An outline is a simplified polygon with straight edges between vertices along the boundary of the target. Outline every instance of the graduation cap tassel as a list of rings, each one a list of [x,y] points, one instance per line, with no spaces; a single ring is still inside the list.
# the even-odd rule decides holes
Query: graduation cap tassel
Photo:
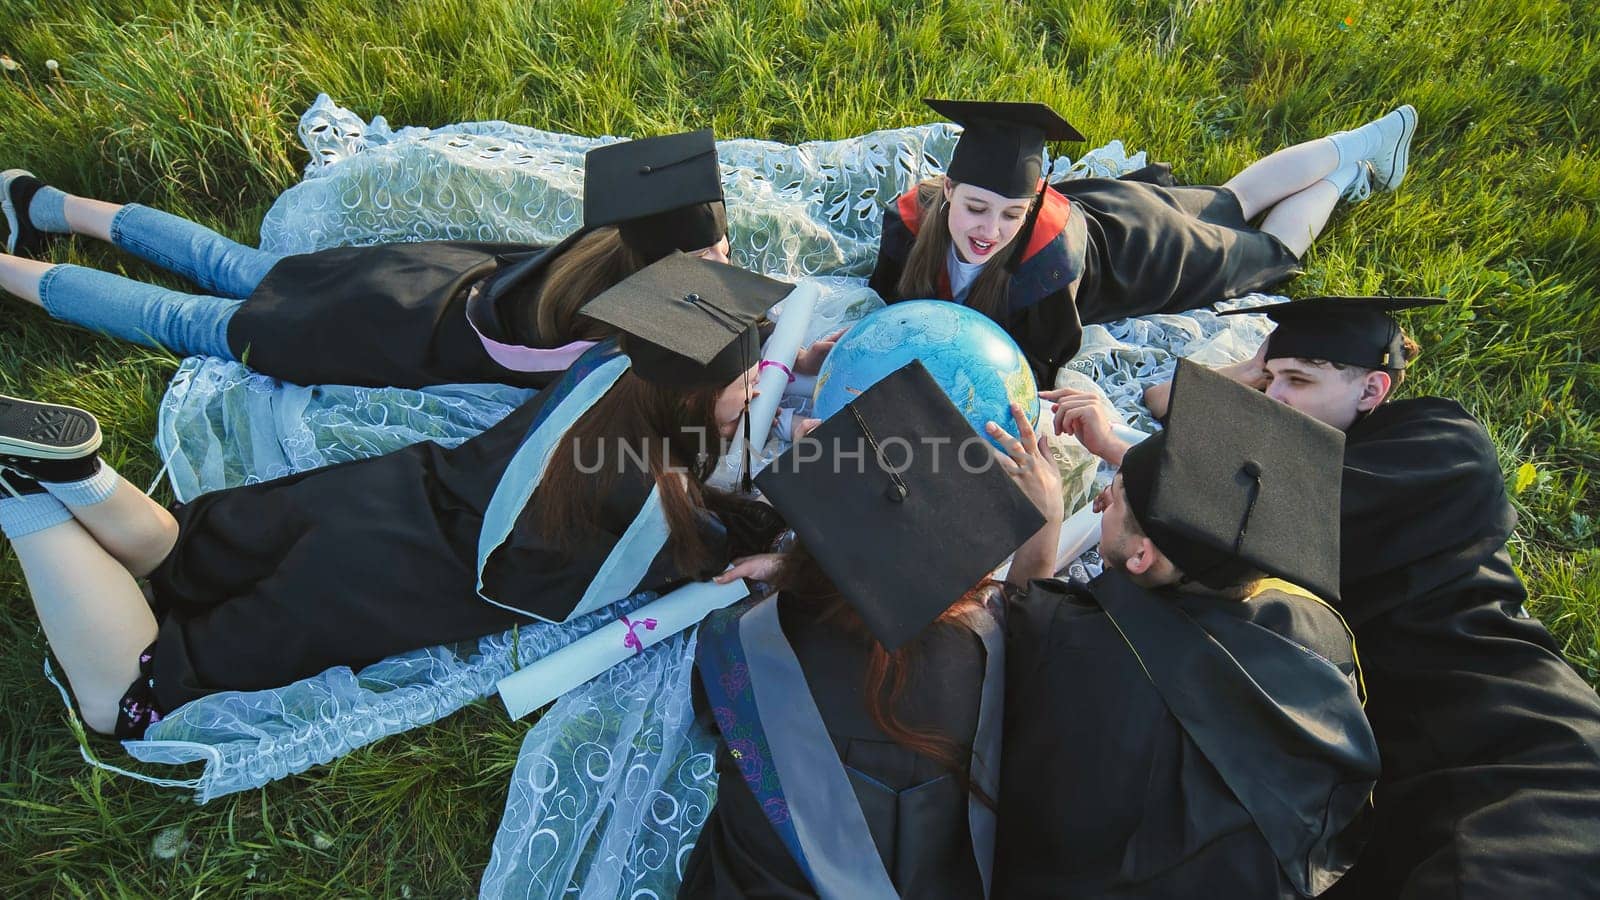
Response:
[[[747,375],[744,381],[745,399],[745,411],[742,417],[743,439],[742,456],[740,464],[741,468],[741,492],[748,495],[753,493],[753,480],[751,448],[751,431],[752,403],[749,379]],[[747,355],[744,362],[751,363]]]
[[[1005,264],[1007,273],[1014,274],[1023,261],[1045,199],[1045,191],[1049,189],[1046,183],[1036,195],[1023,225],[1013,241],[1012,251]]]
[[[1249,499],[1238,529],[1232,552],[1236,557],[1239,553],[1247,532],[1249,521],[1252,515],[1261,492],[1262,485],[1261,481],[1262,469],[1260,465],[1253,460],[1247,460],[1241,467],[1242,472],[1253,479]]]
[[[1014,275],[1023,261],[1045,201],[1045,196],[1049,188],[1048,174],[1049,170],[1048,155],[1042,152],[1040,185],[1023,225],[1013,241],[1013,249],[1006,262],[1006,271]]]
[[[887,498],[895,502],[903,502],[909,495],[909,488],[898,472],[886,465],[880,445],[856,406],[852,404],[847,406],[857,424],[861,429],[874,454],[874,458],[890,477],[890,486],[884,491]]]

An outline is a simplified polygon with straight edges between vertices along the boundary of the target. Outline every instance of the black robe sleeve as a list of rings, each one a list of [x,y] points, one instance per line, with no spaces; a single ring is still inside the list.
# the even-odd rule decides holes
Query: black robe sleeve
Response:
[[[472,284],[496,271],[507,260],[537,249],[526,245],[479,242],[435,241],[343,247],[285,257],[270,270],[228,323],[226,339],[234,356],[258,371],[299,384],[329,383],[416,388],[445,383],[479,382],[542,387],[554,379],[551,373],[515,372],[491,360],[466,318],[466,292]]]
[[[502,604],[553,621],[563,621],[578,604],[594,578],[638,514],[650,492],[651,480],[639,472],[619,477],[601,501],[598,523],[590,532],[576,535],[569,541],[555,540],[544,532],[534,511],[538,495],[524,508],[505,543],[490,553],[482,574],[484,593]],[[700,516],[699,527],[715,565],[698,572],[682,572],[674,560],[670,545],[663,546],[634,590],[666,590],[688,580],[708,577],[729,560],[727,531],[716,517],[706,512]],[[607,598],[607,602],[624,599],[620,596]]]
[[[891,205],[884,213],[882,236],[875,266],[868,282],[869,287],[890,303],[903,299],[899,294],[897,286],[902,274],[914,240],[914,235],[902,220],[896,205]]]
[[[1342,900],[1372,897],[1425,898],[1600,897],[1600,698],[1565,661],[1548,631],[1521,608],[1526,595],[1504,545],[1515,523],[1493,447],[1483,428],[1453,401],[1426,398],[1386,404],[1348,431],[1343,518],[1345,608],[1355,626],[1369,694],[1366,710],[1382,753],[1384,770],[1375,797],[1373,839],[1355,868],[1325,896]]]
[[[1404,603],[1472,574],[1503,549],[1517,519],[1507,499],[1494,447],[1481,425],[1456,402],[1439,398],[1418,398],[1385,404],[1351,427],[1347,433],[1341,516],[1343,611],[1354,627]],[[1520,585],[1509,582],[1498,586],[1520,594]]]

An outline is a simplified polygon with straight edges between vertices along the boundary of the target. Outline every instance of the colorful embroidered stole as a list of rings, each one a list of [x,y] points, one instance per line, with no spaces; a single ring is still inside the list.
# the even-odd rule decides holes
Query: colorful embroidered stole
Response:
[[[700,627],[696,662],[717,728],[769,822],[819,895],[824,898],[898,898],[873,840],[846,771],[807,686],[803,672],[779,624],[777,598],[736,605],[709,615]],[[980,609],[966,619],[985,647],[985,674],[969,778],[990,797],[997,797],[1004,676],[1004,643],[998,625],[989,611]],[[969,800],[969,828],[986,895],[991,885],[995,822],[993,812],[974,797]],[[763,719],[762,709],[782,711]]]

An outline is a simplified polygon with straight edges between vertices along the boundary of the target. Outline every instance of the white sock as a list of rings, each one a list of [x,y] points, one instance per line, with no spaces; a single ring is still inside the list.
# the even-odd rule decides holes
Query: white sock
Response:
[[[42,531],[73,519],[73,515],[65,505],[50,494],[31,494],[15,497],[0,491],[0,532],[11,540]]]
[[[40,187],[31,200],[26,214],[28,219],[38,231],[54,233],[70,233],[70,227],[67,221],[64,207],[67,196],[63,191],[48,185]]]
[[[1339,152],[1339,165],[1333,169],[1337,172],[1343,168],[1366,159],[1378,151],[1378,129],[1370,122],[1354,131],[1334,131],[1333,135],[1328,135],[1328,141],[1333,141],[1333,150]]]
[[[1358,163],[1352,161],[1339,165],[1333,172],[1321,179],[1331,184],[1341,196],[1353,185],[1361,173]]]
[[[84,507],[103,502],[111,497],[121,479],[117,472],[102,458],[96,472],[87,478],[67,483],[39,482],[51,496],[70,507]]]

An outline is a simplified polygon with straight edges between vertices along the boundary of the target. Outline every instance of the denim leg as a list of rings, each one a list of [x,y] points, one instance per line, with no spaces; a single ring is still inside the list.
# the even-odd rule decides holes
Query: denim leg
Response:
[[[114,216],[110,229],[112,242],[145,260],[187,278],[206,291],[230,298],[247,298],[282,256],[239,244],[203,226],[177,216],[137,204],[127,204]]]
[[[202,355],[234,359],[226,339],[228,322],[244,300],[188,294],[79,266],[64,264],[51,267],[41,278],[39,286],[40,301],[52,317],[134,343],[170,351],[183,356]]]

